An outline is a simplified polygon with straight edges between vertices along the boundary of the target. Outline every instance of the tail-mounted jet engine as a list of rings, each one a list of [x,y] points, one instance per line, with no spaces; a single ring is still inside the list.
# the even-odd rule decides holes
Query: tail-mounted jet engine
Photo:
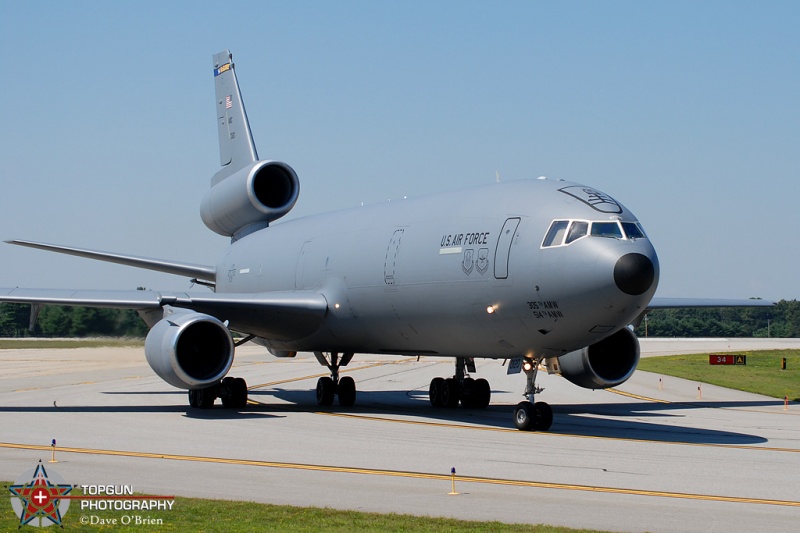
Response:
[[[620,385],[631,377],[637,366],[640,355],[639,343],[634,333],[628,328],[624,328],[599,342],[578,351],[571,352],[558,358],[562,376],[571,382],[581,387],[589,389],[603,389]]]
[[[257,161],[228,177],[214,183],[203,199],[201,206],[201,217],[207,227],[220,235],[237,237],[242,236],[264,227],[288,213],[296,203],[299,195],[299,180],[294,170],[287,164],[275,161]]]
[[[145,352],[148,363],[158,376],[175,387],[186,389],[198,389],[215,385],[227,374],[232,364],[234,355],[234,344],[230,332],[222,322],[212,316],[194,312],[185,312],[170,315],[156,323],[146,337]]]

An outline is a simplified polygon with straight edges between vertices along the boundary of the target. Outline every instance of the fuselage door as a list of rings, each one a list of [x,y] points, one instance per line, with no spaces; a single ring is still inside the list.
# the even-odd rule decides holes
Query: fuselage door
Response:
[[[296,264],[295,279],[295,289],[304,289],[304,274],[306,257],[308,253],[311,243],[310,239],[304,243],[299,254],[298,259]]]
[[[515,217],[506,220],[499,236],[495,253],[494,268],[494,274],[496,279],[504,279],[508,278],[509,272],[509,264],[510,250],[521,218]]]
[[[402,237],[404,233],[404,229],[397,229],[394,232],[390,240],[386,253],[384,267],[384,278],[385,284],[391,286],[395,284],[395,280],[397,261]]]

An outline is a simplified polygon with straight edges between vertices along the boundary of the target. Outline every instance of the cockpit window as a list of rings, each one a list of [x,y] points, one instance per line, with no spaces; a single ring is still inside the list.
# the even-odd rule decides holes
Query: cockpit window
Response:
[[[615,222],[592,222],[591,235],[597,237],[615,238],[620,239],[622,238],[622,232],[620,226]]]
[[[565,244],[569,244],[582,237],[586,236],[588,232],[589,223],[584,221],[572,221],[566,240]]]
[[[551,224],[542,243],[542,248],[551,247],[566,246],[586,236],[609,238],[624,240],[646,239],[647,238],[640,224],[634,221],[623,222],[616,221],[555,220]]]
[[[569,221],[554,221],[545,237],[542,247],[558,246],[562,244],[564,235],[566,231]]]
[[[622,222],[623,228],[628,239],[632,239],[633,240],[642,238],[646,238],[644,233],[642,229],[638,223],[630,222]]]

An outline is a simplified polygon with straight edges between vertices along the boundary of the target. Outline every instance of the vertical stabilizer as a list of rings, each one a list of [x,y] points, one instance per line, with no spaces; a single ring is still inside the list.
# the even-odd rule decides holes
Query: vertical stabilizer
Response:
[[[235,73],[232,55],[228,49],[213,55],[216,98],[216,108],[218,124],[221,169],[214,176],[212,180],[212,186],[236,172],[258,160],[258,157]]]

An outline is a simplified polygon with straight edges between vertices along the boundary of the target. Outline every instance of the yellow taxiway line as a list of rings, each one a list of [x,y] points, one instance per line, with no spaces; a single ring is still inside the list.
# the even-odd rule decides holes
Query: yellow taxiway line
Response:
[[[97,455],[118,456],[179,461],[187,461],[222,464],[232,464],[249,466],[325,472],[436,480],[450,483],[452,479],[451,474],[442,474],[362,468],[277,462],[241,459],[177,455],[114,450],[104,450],[81,448],[60,447],[58,452]],[[533,488],[590,492],[707,501],[800,507],[800,501],[780,500],[658,491],[572,484],[465,476],[457,476],[457,482],[511,486]],[[0,448],[51,451],[49,446],[8,443],[0,443]]]
[[[667,404],[671,404],[672,402],[665,400],[642,396],[630,393],[625,392],[614,388],[607,388],[606,391],[626,397],[639,400],[644,401],[655,403]]]

